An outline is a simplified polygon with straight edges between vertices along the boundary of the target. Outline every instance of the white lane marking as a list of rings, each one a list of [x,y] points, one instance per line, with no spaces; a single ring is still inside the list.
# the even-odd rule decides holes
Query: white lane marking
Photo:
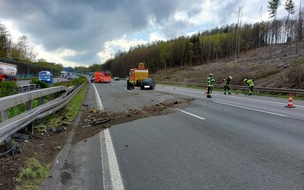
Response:
[[[114,149],[112,142],[111,136],[108,129],[106,129],[100,133],[100,137],[101,145],[105,148],[101,150],[102,154],[103,181],[103,185],[105,190],[124,190],[124,186],[122,180],[118,164]],[[106,152],[103,154],[104,150]]]
[[[268,103],[283,105],[287,105],[288,101],[288,98],[286,102],[286,103],[277,102],[265,100],[255,99],[242,97],[230,96],[219,94],[215,94],[218,95],[228,97],[234,98],[245,99],[245,100],[258,101]],[[304,108],[304,106],[298,105],[297,106],[297,107],[301,107]]]
[[[97,106],[97,110],[104,111],[104,110],[100,97],[98,92],[97,89],[94,84],[92,84],[94,88],[96,97]]]
[[[202,120],[205,120],[205,118],[198,116],[193,114],[177,108],[174,108],[177,110],[192,116]]]
[[[247,107],[239,106],[231,104],[221,102],[215,101],[214,102],[216,103],[230,106],[240,108],[249,110],[254,111],[265,113],[278,116],[285,117],[289,117],[285,115],[284,115],[271,112],[260,110]]]
[[[217,96],[220,95],[218,96],[223,96],[231,98],[246,99],[244,100],[258,101],[268,103],[283,105],[287,105],[288,101],[288,100],[287,98],[286,103],[278,102],[270,101],[266,100],[262,100],[258,99],[250,98],[235,96],[231,95],[229,96],[221,94],[215,92],[214,94]],[[200,94],[200,96],[202,92],[200,90],[196,89],[192,90],[188,89],[184,89],[180,88],[178,90],[186,92],[192,92],[194,91]],[[299,108],[304,108],[304,106],[300,105],[295,105]]]

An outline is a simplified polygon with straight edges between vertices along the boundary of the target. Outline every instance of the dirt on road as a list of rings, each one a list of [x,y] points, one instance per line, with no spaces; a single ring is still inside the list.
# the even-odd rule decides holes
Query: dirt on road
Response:
[[[16,182],[16,178],[20,172],[25,168],[25,161],[29,158],[36,158],[41,164],[46,165],[53,162],[56,156],[61,150],[66,142],[69,134],[74,128],[74,136],[72,142],[72,144],[76,143],[85,139],[91,137],[105,129],[109,128],[117,124],[128,122],[147,117],[160,115],[169,113],[173,111],[173,107],[190,104],[193,99],[185,98],[180,98],[176,98],[167,100],[166,101],[153,104],[145,105],[137,109],[132,109],[117,113],[115,112],[100,112],[86,106],[82,106],[80,113],[80,121],[75,124],[67,124],[65,121],[61,126],[44,132],[34,131],[34,135],[29,134],[30,139],[21,141],[18,145],[20,152],[13,155],[2,155],[0,159],[0,189],[15,189],[19,182]],[[0,145],[0,152],[4,152],[4,145]]]

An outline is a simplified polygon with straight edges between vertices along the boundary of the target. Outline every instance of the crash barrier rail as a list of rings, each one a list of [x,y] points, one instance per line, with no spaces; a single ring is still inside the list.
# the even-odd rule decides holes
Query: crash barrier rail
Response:
[[[27,126],[31,123],[55,112],[65,106],[80,90],[84,86],[84,82],[82,85],[70,87],[68,88],[64,86],[52,87],[44,89],[29,92],[0,98],[0,108],[2,120],[0,124],[0,142],[2,142],[9,137],[14,133],[22,129]],[[46,96],[55,94],[60,92],[63,93],[59,97],[32,109],[31,108],[31,100],[40,98],[43,104],[43,97]],[[8,119],[8,109],[23,103],[26,103],[27,111],[23,113],[12,118]]]
[[[17,87],[17,93],[20,93],[27,92],[40,89],[40,85],[38,84],[29,84],[27,85],[22,85]]]
[[[280,88],[276,88],[262,87],[254,86],[254,92],[260,93],[262,91],[281,93],[283,93],[290,94],[288,93],[297,94],[304,94],[304,90],[302,89],[292,89]],[[207,84],[208,83],[200,83],[182,82],[177,82],[161,81],[157,81],[157,83],[162,84],[175,85],[192,86],[206,88]],[[248,86],[236,85],[230,85],[230,88],[233,90],[247,90],[248,88]],[[223,85],[221,84],[214,84],[214,87],[219,88],[223,88]]]

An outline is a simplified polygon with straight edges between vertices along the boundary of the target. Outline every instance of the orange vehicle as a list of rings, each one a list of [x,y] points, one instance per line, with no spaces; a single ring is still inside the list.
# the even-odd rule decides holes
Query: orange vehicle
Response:
[[[101,72],[95,72],[94,75],[94,82],[97,83],[110,83],[111,81],[111,72],[109,71],[103,71]]]
[[[130,77],[131,83],[132,81],[134,85],[135,83],[135,86],[140,86],[141,83],[143,79],[148,78],[149,74],[148,69],[146,68],[144,68],[144,64],[143,63],[139,63],[139,64],[138,68],[136,68],[130,69],[130,74],[129,79]]]

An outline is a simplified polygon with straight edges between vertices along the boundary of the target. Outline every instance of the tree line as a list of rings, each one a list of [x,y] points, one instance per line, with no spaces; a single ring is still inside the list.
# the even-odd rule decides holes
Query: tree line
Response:
[[[171,40],[154,42],[152,43],[139,45],[131,48],[126,52],[117,52],[114,58],[108,60],[103,64],[94,64],[88,67],[75,67],[73,71],[86,72],[91,71],[110,70],[114,76],[125,76],[129,74],[129,69],[137,67],[139,62],[143,62],[148,69],[153,73],[159,70],[176,67],[193,66],[215,62],[219,59],[226,58],[230,58],[237,59],[241,53],[260,47],[281,43],[291,43],[303,41],[303,16],[301,8],[296,16],[295,11],[294,0],[286,0],[284,4],[281,4],[280,0],[269,0],[268,7],[269,17],[274,19],[270,21],[262,21],[252,24],[242,24],[242,8],[240,7],[238,13],[238,23],[237,23],[199,32],[190,36],[182,36]],[[5,26],[0,21],[0,58],[4,58],[12,61],[11,62],[18,65],[18,73],[27,74],[32,72],[35,76],[39,70],[51,70],[58,74],[64,69],[62,64],[50,63],[43,59],[35,60],[37,55],[29,45],[27,37],[23,36],[19,39],[17,43],[13,43]],[[281,19],[277,19],[277,10],[279,6],[283,6],[287,12],[286,18]]]
[[[277,10],[280,4],[280,0],[271,0],[268,7],[269,15],[274,20],[268,21],[263,21],[252,24],[242,24],[240,20],[238,23],[215,28],[194,34],[190,36],[183,36],[167,41],[160,41],[131,48],[128,52],[118,52],[113,58],[108,60],[102,65],[95,64],[88,67],[93,71],[98,70],[110,70],[114,76],[125,76],[129,73],[129,69],[137,67],[139,62],[143,62],[148,69],[153,73],[159,70],[176,67],[193,66],[215,62],[219,59],[226,58],[238,58],[240,54],[256,48],[281,43],[295,43],[303,40],[303,18],[302,11],[299,9],[299,14],[294,16],[295,13],[293,0],[286,0],[284,6],[287,13],[287,17],[283,19],[276,19]],[[241,7],[239,11],[239,17],[241,14]]]
[[[23,36],[19,38],[17,43],[14,43],[12,40],[9,32],[4,24],[0,22],[0,61],[17,65],[18,69],[17,76],[22,78],[31,77],[37,77],[39,72],[42,70],[48,70],[52,72],[55,77],[60,75],[60,73],[63,69],[63,65],[61,64],[52,63],[48,62],[44,59],[39,59],[36,62],[35,60],[38,54],[34,52],[32,47],[30,47],[27,36]]]

